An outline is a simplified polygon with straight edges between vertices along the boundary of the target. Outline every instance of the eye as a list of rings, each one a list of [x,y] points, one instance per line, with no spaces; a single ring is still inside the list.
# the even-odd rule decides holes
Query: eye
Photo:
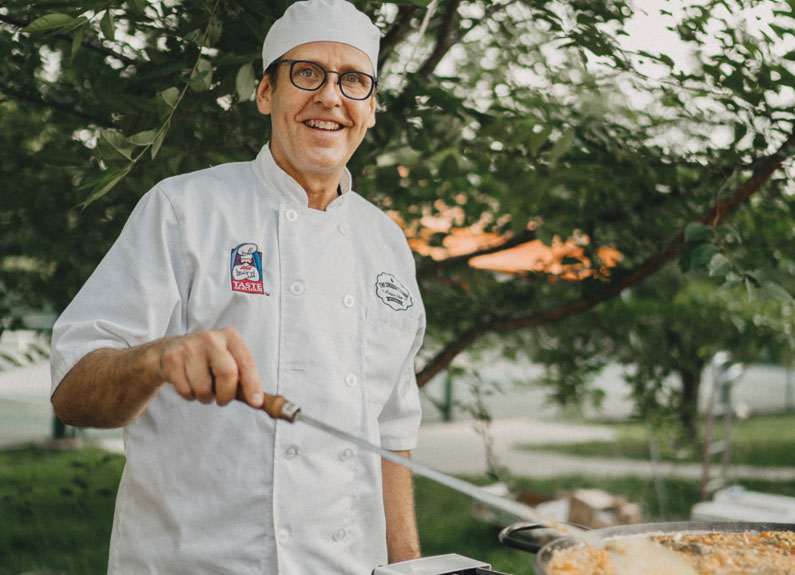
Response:
[[[309,65],[302,65],[300,66],[296,66],[294,73],[294,75],[305,79],[309,79],[314,78],[318,74],[317,70],[313,67]]]
[[[349,85],[355,85],[364,83],[364,78],[360,74],[353,72],[346,72],[342,77],[342,82]]]

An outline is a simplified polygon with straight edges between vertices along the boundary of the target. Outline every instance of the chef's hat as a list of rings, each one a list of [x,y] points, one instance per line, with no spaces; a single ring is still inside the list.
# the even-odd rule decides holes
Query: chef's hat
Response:
[[[295,47],[306,43],[322,41],[344,43],[359,49],[369,57],[376,75],[380,40],[380,32],[367,16],[361,12],[352,4],[344,0],[310,0],[296,2],[287,8],[284,14],[270,28],[263,45],[263,66],[265,70],[273,62]]]

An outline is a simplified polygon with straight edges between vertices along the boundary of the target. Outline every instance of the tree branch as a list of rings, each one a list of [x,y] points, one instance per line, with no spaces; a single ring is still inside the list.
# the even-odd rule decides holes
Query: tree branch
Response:
[[[100,43],[89,39],[85,39],[81,42],[81,46],[89,50],[118,59],[128,66],[134,65],[137,63],[134,59],[114,51]],[[19,27],[20,29],[24,28],[30,24],[30,22],[13,16],[0,14],[0,21]],[[58,33],[53,36],[72,42],[73,40],[73,35],[69,34]]]
[[[431,75],[438,64],[444,56],[454,44],[456,36],[453,33],[459,21],[458,8],[460,4],[460,0],[449,0],[441,23],[437,31],[435,47],[430,55],[419,69],[418,74],[422,77],[426,77]]]
[[[17,101],[26,102],[44,108],[58,110],[59,112],[80,118],[101,126],[109,127],[111,126],[106,119],[100,119],[92,115],[80,108],[66,104],[44,100],[38,93],[26,93],[8,89],[8,87],[4,87],[0,89],[0,95],[8,95],[11,101]]]
[[[413,16],[419,7],[415,5],[404,5],[399,8],[397,17],[380,41],[380,45],[378,63],[379,70],[383,68],[384,64],[391,55],[395,47],[410,31],[409,25]]]
[[[457,25],[460,19],[457,11],[461,0],[451,0],[447,7],[441,24],[437,33],[436,44],[433,51],[418,71],[418,75],[426,77],[431,75],[441,60],[451,47],[460,42],[471,29],[458,29]],[[483,17],[479,19],[479,24],[489,20],[496,14],[520,0],[509,0],[502,3],[490,3],[485,10]]]
[[[488,333],[504,333],[524,328],[547,324],[587,310],[618,295],[624,290],[640,283],[683,253],[686,246],[683,230],[668,241],[663,249],[621,277],[607,284],[593,295],[569,302],[561,306],[522,317],[489,320],[461,334],[448,344],[428,362],[417,374],[417,380],[420,387],[426,384],[436,375],[448,367],[458,354],[464,351],[478,339]],[[795,130],[777,152],[754,163],[752,176],[737,188],[731,196],[717,203],[700,217],[700,221],[706,225],[717,226],[764,186],[787,158],[795,153]]]

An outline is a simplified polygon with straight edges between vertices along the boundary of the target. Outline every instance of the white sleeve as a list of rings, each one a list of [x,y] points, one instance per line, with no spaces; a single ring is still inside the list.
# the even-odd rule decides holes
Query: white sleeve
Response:
[[[89,352],[102,348],[125,348],[145,343],[167,335],[184,332],[185,303],[189,289],[189,276],[182,250],[180,224],[172,204],[166,194],[157,187],[142,197],[126,223],[119,237],[73,300],[60,316],[53,328],[51,361],[52,393],[72,367]]]

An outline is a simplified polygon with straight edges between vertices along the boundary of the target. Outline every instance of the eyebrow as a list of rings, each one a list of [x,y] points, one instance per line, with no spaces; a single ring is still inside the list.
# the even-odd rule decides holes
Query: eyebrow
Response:
[[[360,64],[350,64],[350,61],[346,61],[342,66],[338,67],[332,66],[319,59],[306,56],[294,56],[290,59],[308,61],[316,63],[328,70],[344,72],[353,71],[363,72],[375,77],[375,74],[372,70],[372,65],[368,59]]]

